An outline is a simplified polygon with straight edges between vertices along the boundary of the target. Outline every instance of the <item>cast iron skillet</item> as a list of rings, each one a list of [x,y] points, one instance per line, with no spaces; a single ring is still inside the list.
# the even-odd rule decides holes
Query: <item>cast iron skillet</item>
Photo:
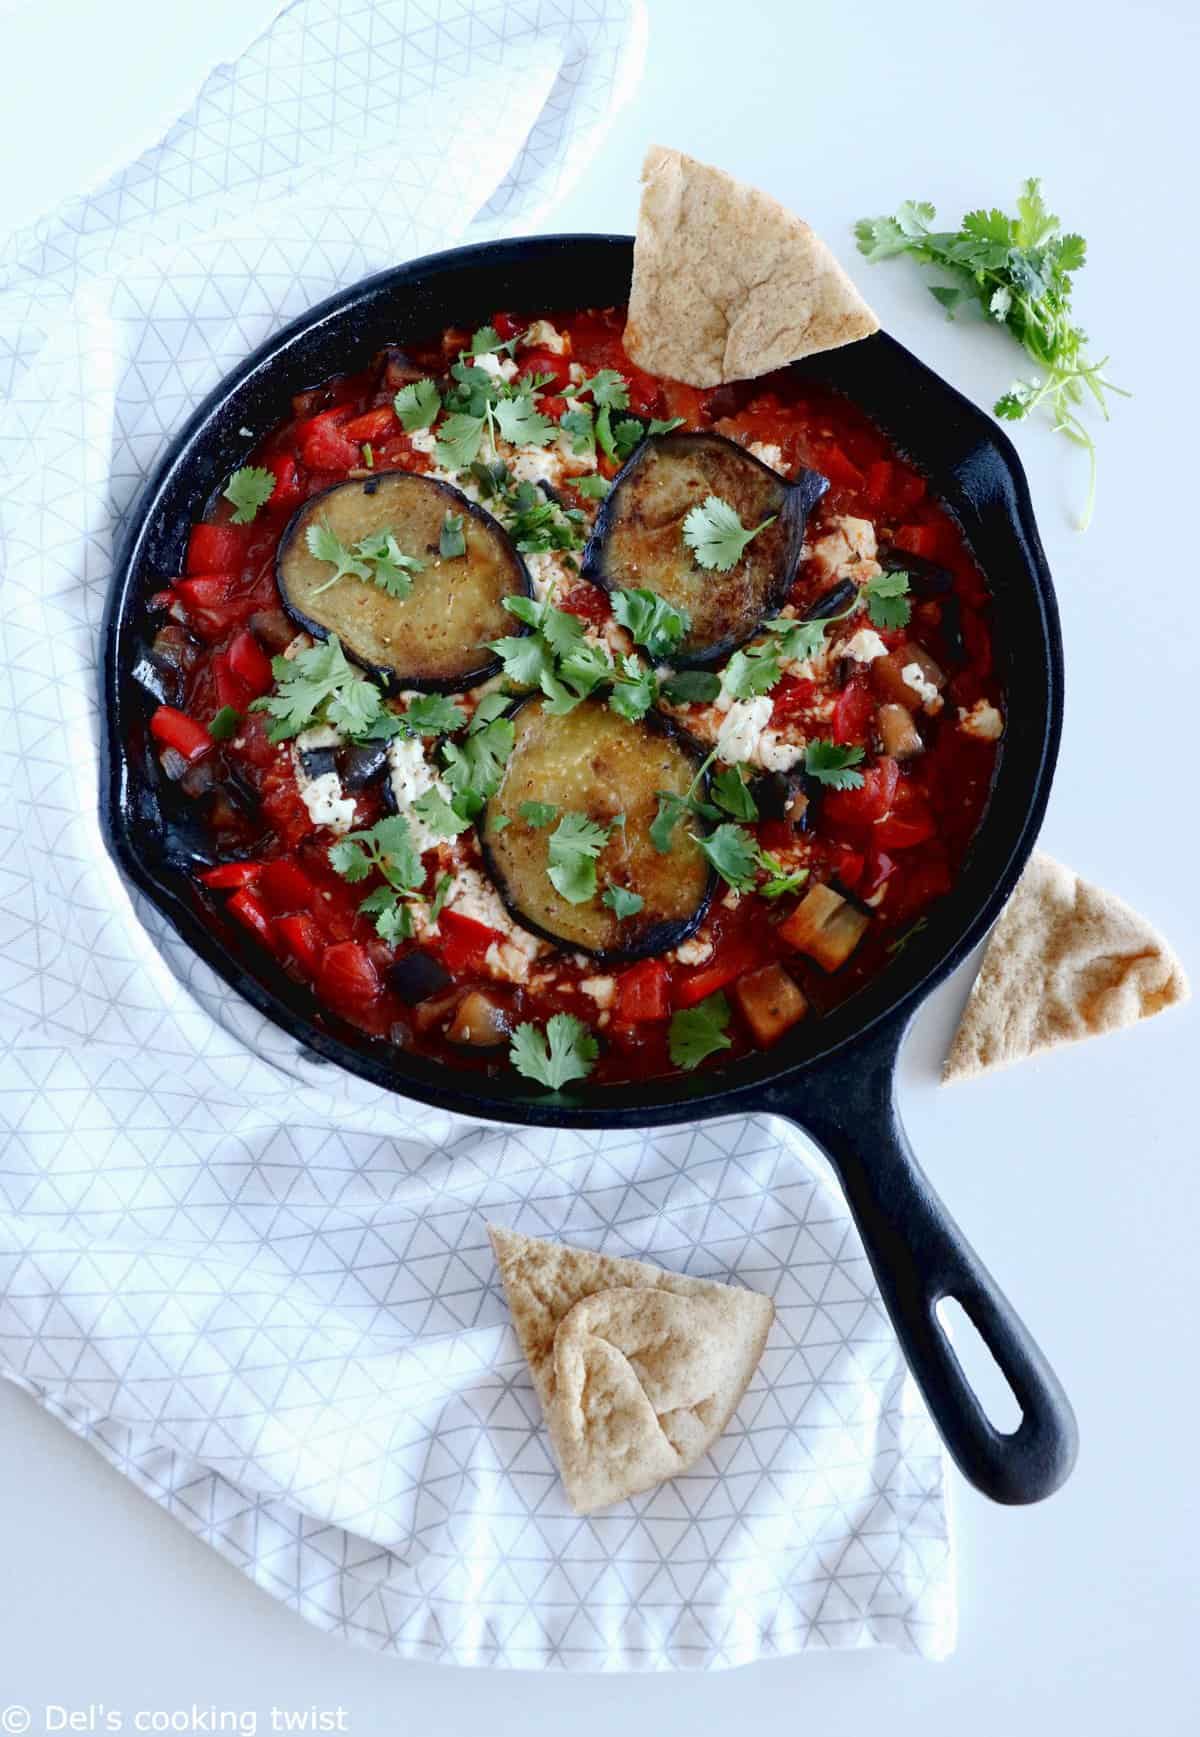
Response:
[[[323,1013],[313,996],[263,957],[186,872],[207,858],[205,839],[149,753],[146,724],[153,702],[130,676],[153,634],[146,601],[164,577],[180,572],[188,529],[263,433],[290,413],[291,394],[336,373],[362,367],[382,344],[431,336],[450,323],[477,325],[498,308],[547,309],[616,304],[627,299],[633,245],[627,237],[557,236],[466,247],[385,272],[323,303],[250,356],[207,399],[176,438],[131,514],[115,570],[105,626],[101,815],[109,848],[124,871],[222,977],[307,1049],[375,1083],[452,1112],[509,1122],[570,1127],[639,1127],[753,1112],[777,1113],[801,1125],[829,1155],[841,1181],[900,1341],[942,1435],[964,1475],[988,1496],[1005,1503],[1033,1502],[1053,1492],[1070,1473],[1078,1447],[1074,1415],[1058,1380],[1020,1320],[933,1191],[912,1155],[894,1102],[894,1071],[901,1042],[920,1000],[958,965],[994,923],[1033,846],[1048,796],[1061,727],[1063,675],[1056,604],[1019,460],[994,423],[884,333],[799,365],[805,377],[843,389],[912,457],[960,519],[990,583],[999,674],[1012,701],[992,799],[959,880],[912,941],[875,980],[826,1017],[801,1024],[773,1049],[714,1073],[547,1097],[508,1069],[490,1078],[395,1049]],[[988,1344],[1024,1414],[1015,1433],[998,1433],[978,1402],[934,1311],[941,1298],[957,1298]]]

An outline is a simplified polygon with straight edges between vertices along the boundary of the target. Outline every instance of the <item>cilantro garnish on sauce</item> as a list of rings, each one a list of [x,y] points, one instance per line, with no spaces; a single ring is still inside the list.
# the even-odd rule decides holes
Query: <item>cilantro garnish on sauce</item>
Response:
[[[544,1033],[535,1025],[527,1022],[516,1027],[510,1046],[510,1061],[517,1072],[556,1092],[571,1081],[588,1077],[600,1052],[596,1038],[584,1023],[572,1015],[560,1013],[549,1018]]]
[[[669,1029],[669,1051],[673,1064],[690,1071],[710,1055],[732,1046],[726,1031],[731,1015],[728,999],[719,991],[693,1007],[678,1011],[672,1017]]]
[[[252,522],[260,508],[270,500],[276,485],[276,478],[271,470],[260,467],[249,466],[240,468],[233,473],[223,493],[224,498],[232,503],[235,509],[231,519],[234,524],[240,525]]]

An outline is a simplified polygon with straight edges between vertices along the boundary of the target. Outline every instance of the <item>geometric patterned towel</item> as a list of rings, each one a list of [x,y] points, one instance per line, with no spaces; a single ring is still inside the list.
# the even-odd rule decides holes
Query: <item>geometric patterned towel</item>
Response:
[[[846,1208],[792,1128],[758,1116],[651,1133],[568,1133],[469,1123],[377,1091],[305,1055],[214,977],[119,879],[98,837],[96,651],[116,527],[172,430],[245,351],[316,300],[387,264],[481,235],[536,228],[592,152],[638,76],[646,22],[635,0],[541,0],[537,7],[449,0],[300,0],[235,65],[218,69],[165,141],[103,188],[0,245],[0,1375],[23,1387],[243,1572],[312,1622],[395,1655],[460,1663],[624,1670],[726,1665],[803,1648],[889,1644],[940,1657],[954,1646],[954,1593],[940,1448],[883,1315]],[[486,1245],[485,1219],[770,1292],[779,1310],[763,1362],[729,1430],[691,1474],[611,1511],[582,1520],[568,1513]]]

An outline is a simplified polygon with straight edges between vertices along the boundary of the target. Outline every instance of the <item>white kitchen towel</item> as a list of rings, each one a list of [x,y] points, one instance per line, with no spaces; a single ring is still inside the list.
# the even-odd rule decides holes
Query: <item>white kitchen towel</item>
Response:
[[[636,0],[299,0],[234,66],[219,68],[167,139],[105,187],[0,247],[0,680],[0,1023],[0,1368],[259,1584],[317,1624],[397,1656],[462,1663],[602,1669],[725,1665],[802,1648],[891,1644],[941,1657],[954,1645],[954,1599],[940,1448],[883,1315],[847,1212],[789,1129],[758,1117],[645,1134],[569,1134],[466,1123],[369,1088],[306,1055],[213,977],[114,872],[97,831],[97,640],[116,527],[169,434],[229,367],[286,319],[366,273],[471,235],[534,226],[590,155],[638,75],[645,23]],[[779,1314],[762,1366],[730,1429],[704,1464],[672,1485],[585,1521],[568,1513],[487,1249],[485,1219],[769,1291]]]

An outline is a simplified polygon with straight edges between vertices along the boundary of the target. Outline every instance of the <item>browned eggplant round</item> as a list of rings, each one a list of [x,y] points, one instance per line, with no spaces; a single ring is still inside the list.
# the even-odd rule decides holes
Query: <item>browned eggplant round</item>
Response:
[[[292,619],[320,639],[336,633],[346,654],[389,690],[461,691],[490,677],[502,666],[489,648],[490,640],[527,630],[502,608],[505,596],[533,592],[524,562],[495,518],[452,486],[422,475],[393,472],[337,484],[303,504],[284,531],[277,558],[277,578],[282,600]],[[413,575],[409,595],[397,599],[370,581],[347,576],[330,585],[331,565],[314,557],[306,544],[309,529],[325,524],[346,548],[380,531],[393,533],[402,552],[427,563]],[[466,555],[443,558],[439,552],[440,534],[447,512],[463,516]]]
[[[809,470],[790,482],[736,443],[715,433],[676,433],[646,438],[616,477],[598,516],[582,562],[584,575],[607,590],[647,588],[688,613],[690,629],[673,661],[684,666],[713,663],[746,641],[783,602],[795,576],[809,513],[828,487],[828,480]],[[700,567],[683,537],[683,522],[690,510],[712,495],[730,504],[747,530],[773,519],[750,543],[728,573]]]
[[[650,836],[661,791],[683,796],[693,784],[703,762],[700,748],[655,711],[637,723],[623,718],[595,697],[562,716],[550,712],[541,696],[532,696],[511,709],[516,738],[500,783],[479,821],[479,836],[488,870],[508,910],[523,926],[557,944],[606,960],[635,959],[666,951],[686,939],[703,921],[716,880],[691,834],[694,824],[685,819],[674,828],[669,852],[659,852]],[[560,895],[548,876],[550,840],[563,814],[580,812],[611,831],[596,861],[598,885],[594,899],[575,905]],[[642,898],[641,910],[622,921],[601,897],[608,885],[620,886]],[[523,804],[547,804],[557,812],[548,825],[536,827],[521,814]]]

